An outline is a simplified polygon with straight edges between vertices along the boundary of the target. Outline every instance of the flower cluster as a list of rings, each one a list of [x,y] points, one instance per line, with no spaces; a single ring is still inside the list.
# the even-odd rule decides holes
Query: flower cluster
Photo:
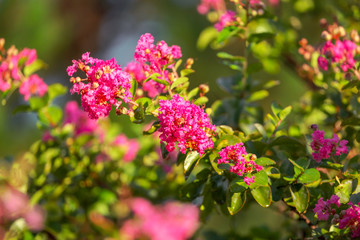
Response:
[[[217,22],[214,26],[217,31],[220,31],[227,26],[233,25],[236,20],[236,13],[230,10],[229,10],[226,12],[220,17],[219,22]]]
[[[146,33],[141,36],[135,49],[135,53],[134,57],[137,62],[131,62],[126,66],[125,71],[131,74],[137,81],[142,87],[143,91],[147,92],[148,96],[152,97],[152,98],[165,91],[165,85],[151,80],[144,82],[146,78],[156,73],[158,79],[164,80],[170,82],[173,77],[171,71],[170,73],[167,69],[172,67],[175,59],[178,59],[182,57],[182,55],[180,47],[176,45],[168,46],[166,42],[162,40],[155,45],[154,42],[154,37],[150,33]]]
[[[211,8],[217,11],[223,11],[221,10],[225,9],[225,4],[224,0],[201,0],[201,2],[197,7],[197,11],[201,14],[205,14],[209,12]]]
[[[216,130],[215,126],[210,123],[208,115],[200,107],[185,100],[177,94],[170,100],[160,100],[159,114],[158,118],[160,122],[160,128],[157,130],[161,133],[160,138],[161,142],[166,142],[166,149],[170,152],[174,150],[176,143],[181,152],[185,154],[187,149],[196,151],[201,154],[204,154],[205,150],[213,147],[213,142],[211,138],[211,132]]]
[[[113,142],[113,144],[122,148],[124,148],[125,153],[123,157],[123,160],[126,162],[130,162],[134,160],[140,148],[140,146],[137,140],[135,139],[128,139],[124,134],[120,134],[122,135],[117,136]]]
[[[340,207],[340,198],[336,195],[332,195],[330,199],[325,201],[324,201],[322,197],[318,200],[318,202],[313,210],[314,212],[317,216],[319,220],[328,220],[330,215],[335,215],[337,210],[332,207],[335,206],[338,208]]]
[[[89,119],[86,113],[80,109],[76,101],[70,101],[66,104],[65,108],[65,112],[64,125],[69,124],[73,124],[74,126],[74,135],[76,136],[80,135],[84,133],[92,133],[98,129],[98,125],[96,121],[92,119]]]
[[[165,239],[170,240],[185,240],[192,236],[198,227],[199,210],[196,206],[189,204],[183,204],[175,202],[169,202],[162,206],[155,206],[146,200],[145,199],[137,198],[132,201],[130,206],[135,215],[133,219],[126,221],[122,227],[121,232],[127,240],[139,239],[142,238],[156,240],[161,240]]]
[[[0,57],[0,91],[4,92],[10,89],[19,87],[19,91],[24,97],[27,102],[32,95],[42,96],[48,91],[48,87],[38,75],[34,74],[27,76],[23,73],[25,67],[29,66],[37,60],[37,55],[35,49],[30,49],[26,48],[20,51],[13,46],[5,51],[4,46],[5,40],[0,38],[0,50],[2,54]]]
[[[81,70],[86,74],[86,78],[82,79],[79,77],[71,77],[70,81],[74,84],[71,90],[72,95],[73,93],[81,94],[82,106],[83,108],[91,119],[96,119],[108,116],[112,106],[119,107],[122,103],[122,101],[126,103],[130,101],[132,97],[130,90],[131,86],[131,76],[127,73],[123,71],[114,58],[110,60],[102,60],[90,57],[90,53],[88,52],[82,55],[82,59],[77,60],[73,60],[73,65],[68,67],[67,70],[69,76],[73,76],[77,70]]]
[[[353,238],[357,238],[360,237],[360,207],[358,206],[356,206],[351,203],[349,203],[350,207],[341,214],[339,222],[339,228],[341,229],[348,228],[350,229],[352,233],[351,237]]]
[[[27,195],[9,186],[2,186],[0,189],[0,234],[1,232],[1,226],[3,226],[6,221],[13,221],[20,218],[24,218],[27,225],[31,230],[40,231],[43,227],[45,215],[42,209],[38,205],[32,206],[30,204],[29,199]],[[0,236],[1,239],[1,233]]]
[[[257,172],[263,169],[262,167],[255,163],[255,161],[251,159],[247,159],[247,155],[248,155],[244,146],[243,143],[237,143],[237,144],[229,146],[223,149],[219,152],[220,157],[222,157],[218,160],[218,164],[224,163],[225,164],[229,164],[231,165],[230,170],[231,172],[235,173],[240,176],[246,175],[244,178],[244,182],[248,185],[250,185],[255,180],[254,176],[249,177],[250,174],[255,171]]]
[[[349,149],[346,145],[348,142],[347,140],[343,140],[339,141],[338,135],[334,134],[333,133],[333,138],[329,139],[324,138],[324,131],[322,131],[318,130],[316,125],[313,125],[314,133],[313,131],[312,138],[311,147],[314,152],[312,154],[313,158],[318,162],[319,162],[323,159],[327,159],[334,153],[335,156],[341,156],[339,155],[344,154],[348,153]]]

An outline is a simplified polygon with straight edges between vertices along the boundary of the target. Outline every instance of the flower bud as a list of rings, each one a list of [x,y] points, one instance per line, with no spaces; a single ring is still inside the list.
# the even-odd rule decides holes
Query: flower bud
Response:
[[[76,77],[75,81],[78,83],[81,82],[81,78],[80,77]]]
[[[254,154],[253,153],[250,157],[250,160],[255,161],[257,158],[258,157]]]
[[[99,83],[97,82],[93,82],[92,84],[92,88],[95,89],[99,87]]]
[[[326,28],[327,24],[327,20],[325,18],[321,18],[323,19],[320,19],[320,27],[325,28]]]
[[[150,49],[146,49],[145,52],[145,54],[150,54],[151,50],[150,52]]]
[[[338,29],[340,36],[343,37],[346,35],[346,32],[344,28],[345,27],[339,26]]]
[[[84,71],[85,69],[85,73],[86,72],[90,70],[90,67],[89,66],[85,66]]]
[[[206,94],[210,90],[208,85],[204,84],[200,84],[202,85],[199,85],[199,89],[202,94]]]
[[[70,80],[71,83],[75,83],[76,81],[75,77],[71,77]]]
[[[128,113],[126,113],[130,116],[128,117],[132,117],[130,118],[134,117],[135,114],[134,111],[130,110],[132,111],[128,111]]]
[[[0,38],[0,49],[3,49],[5,44],[5,39],[4,38]]]
[[[95,77],[96,79],[100,79],[103,73],[103,71],[99,69],[95,72]]]
[[[352,30],[350,34],[351,38],[354,42],[359,42],[360,40],[359,36],[356,30]]]
[[[307,39],[303,38],[299,41],[299,45],[303,47],[307,45],[308,43]]]
[[[332,38],[331,34],[328,33],[330,32],[324,31],[321,33],[321,37],[327,41],[330,41]]]

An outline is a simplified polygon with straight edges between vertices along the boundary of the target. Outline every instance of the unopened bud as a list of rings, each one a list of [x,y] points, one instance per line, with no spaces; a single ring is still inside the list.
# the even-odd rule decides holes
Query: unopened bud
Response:
[[[92,82],[92,88],[95,89],[99,87],[99,83],[98,82],[94,82],[93,84]]]
[[[150,49],[146,49],[145,52],[145,54],[150,54],[151,50],[150,52]]]
[[[321,35],[321,37],[327,41],[330,41],[332,38],[331,34],[326,31],[323,31]]]
[[[130,110],[132,111],[128,111],[129,118],[130,116],[131,118],[134,117],[135,114],[134,111]]]
[[[141,89],[137,89],[136,91],[136,95],[141,97],[142,95],[143,97],[144,91]]]
[[[5,44],[5,39],[4,38],[0,38],[0,49],[3,49]]]
[[[210,90],[208,85],[204,84],[200,84],[202,85],[199,85],[199,89],[202,94],[206,94]]]
[[[344,28],[345,27],[339,26],[338,29],[340,36],[343,37],[346,35],[346,32]]]
[[[251,13],[251,15],[255,17],[256,15],[257,17],[258,12],[256,10],[252,10]]]
[[[173,73],[169,73],[168,76],[169,80],[172,82],[174,79],[174,74]]]
[[[71,83],[75,83],[76,81],[75,77],[71,77],[70,80]]]
[[[255,161],[257,158],[258,157],[254,154],[252,154],[249,159],[253,161]]]
[[[86,72],[90,70],[90,67],[89,66],[85,66],[84,71],[85,69],[85,73]]]
[[[321,18],[323,19],[320,19],[320,25],[322,28],[326,28],[327,24],[327,20],[325,18]]]
[[[299,41],[299,45],[303,47],[307,45],[308,42],[307,39],[303,38]]]
[[[192,58],[188,58],[186,62],[186,65],[190,65],[190,66],[194,64],[194,59]]]
[[[99,69],[95,72],[95,77],[96,79],[100,79],[103,73],[103,71]]]
[[[316,124],[312,124],[311,127],[311,129],[315,131],[316,130],[318,130],[318,125]]]
[[[360,46],[357,46],[356,49],[356,54],[360,54]]]
[[[75,79],[77,83],[81,82],[81,78],[80,77],[76,77],[76,79]]]
[[[352,30],[350,34],[351,38],[354,42],[359,42],[360,40],[358,33],[356,30]]]
[[[68,146],[72,146],[74,142],[73,138],[67,138],[66,141],[66,145]]]

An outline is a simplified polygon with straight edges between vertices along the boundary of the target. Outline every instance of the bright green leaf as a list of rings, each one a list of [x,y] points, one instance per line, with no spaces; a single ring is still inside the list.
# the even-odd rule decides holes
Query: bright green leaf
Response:
[[[233,215],[240,211],[244,205],[246,201],[246,190],[245,192],[241,192],[233,193],[230,191],[228,191],[227,194],[226,198],[227,208],[230,214]]]
[[[266,208],[270,206],[271,204],[272,199],[271,188],[268,186],[261,186],[251,190],[251,193],[254,198],[261,206]]]
[[[304,185],[300,184],[295,184],[291,186],[290,185],[290,190],[293,201],[298,212],[301,213],[306,212],[310,200],[310,196],[309,191]]]

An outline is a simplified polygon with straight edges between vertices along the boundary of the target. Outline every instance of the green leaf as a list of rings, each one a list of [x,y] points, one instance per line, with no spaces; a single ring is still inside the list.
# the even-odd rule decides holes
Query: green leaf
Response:
[[[140,103],[145,107],[149,106],[152,102],[153,101],[149,98],[147,97],[143,97],[138,99],[135,101],[137,104],[141,104]]]
[[[138,83],[134,77],[132,80],[132,83],[130,91],[132,95],[133,99],[135,97],[138,86]]]
[[[224,170],[230,171],[231,170],[231,166],[228,164],[224,163],[220,163],[219,165],[218,163],[218,168]]]
[[[200,50],[204,50],[212,41],[216,39],[219,34],[217,30],[213,27],[212,26],[206,28],[201,32],[197,42],[197,48]]]
[[[55,126],[59,123],[62,118],[62,110],[60,107],[56,106],[49,106],[42,108],[39,112],[39,119],[41,123],[47,126]]]
[[[295,184],[291,186],[290,185],[290,190],[293,201],[298,212],[301,213],[306,212],[310,200],[310,196],[309,191],[304,185],[300,184]]]
[[[188,99],[190,100],[194,97],[199,93],[199,88],[197,87],[193,89],[187,94]]]
[[[271,105],[271,109],[274,115],[277,119],[278,121],[279,119],[279,114],[283,109],[280,105],[275,102],[274,101]]]
[[[179,59],[175,64],[174,68],[176,72],[177,68],[178,69],[182,62],[182,59]]]
[[[144,121],[145,117],[144,109],[142,103],[140,102],[138,107],[134,110],[134,117],[138,122],[139,123]]]
[[[152,79],[152,80],[158,83],[162,84],[166,86],[169,86],[170,85],[168,81],[163,79],[155,78]]]
[[[352,118],[347,118],[342,121],[341,126],[356,126],[360,125],[360,119],[355,117],[350,117]]]
[[[202,105],[207,103],[208,102],[208,98],[204,96],[203,96],[199,98],[194,101],[194,104],[198,105]]]
[[[218,54],[217,52],[217,57],[224,59],[233,60],[240,61],[244,62],[242,61],[245,61],[245,58],[242,56],[234,56],[228,53],[224,52],[219,52]]]
[[[241,32],[244,31],[244,30],[234,26],[230,26],[223,28],[220,32],[217,38],[217,42],[220,43],[236,35],[236,34]]]
[[[234,135],[224,135],[215,142],[214,146],[215,148],[220,150],[221,149],[224,147],[230,146],[235,144],[241,142],[241,139],[238,137]]]
[[[279,169],[274,167],[269,167],[265,169],[265,171],[269,178],[270,177],[276,179],[280,179],[281,175]]]
[[[304,144],[295,138],[286,136],[280,136],[272,141],[268,146],[269,147],[277,146],[282,145],[293,145],[291,146],[297,145],[303,147],[304,147]]]
[[[254,182],[250,184],[250,188],[252,189],[256,188],[260,186],[268,186],[268,177],[265,171],[263,170],[260,171],[254,174],[255,180],[254,178]]]
[[[271,80],[267,82],[266,82],[263,87],[265,89],[269,89],[279,85],[280,83],[280,81],[276,80]]]
[[[319,171],[318,171],[314,168],[309,168],[311,169],[306,169],[304,173],[299,177],[299,181],[304,184],[307,184],[315,182],[319,180],[320,179],[320,175]]]
[[[231,191],[232,192],[243,192],[249,188],[249,186],[245,183],[243,178],[242,177],[238,177],[234,179],[230,184],[229,188]]]
[[[258,43],[264,40],[272,38],[276,35],[275,34],[271,32],[264,32],[260,33],[256,33],[252,34],[248,37],[248,41],[251,42]]]
[[[29,100],[29,102],[31,109],[35,111],[40,109],[44,107],[48,104],[48,98],[46,97],[31,97]],[[44,96],[49,96],[47,95],[46,95]]]
[[[276,164],[277,163],[273,160],[269,158],[265,157],[261,157],[256,160],[255,161],[256,164],[263,166],[267,166]]]
[[[354,87],[359,88],[360,84],[360,81],[356,80],[355,81],[351,81],[342,88],[342,90],[344,90],[349,89]]]
[[[172,89],[173,89],[182,84],[186,82],[188,82],[189,78],[185,77],[181,77],[177,79],[172,83],[171,88]]]
[[[55,98],[62,95],[66,94],[67,90],[67,86],[66,88],[64,85],[57,83],[50,85],[48,88],[49,101],[51,101]]]
[[[272,199],[271,188],[268,186],[261,186],[257,188],[251,190],[251,193],[254,198],[261,206],[266,208],[270,206],[271,204]]]
[[[291,112],[292,110],[292,106],[289,106],[287,107],[280,112],[279,115],[280,120],[284,120]]]
[[[212,152],[209,156],[209,160],[213,168],[217,173],[217,174],[221,175],[222,174],[224,170],[223,170],[219,168],[218,167],[218,163],[216,159],[218,157],[219,157],[218,153],[219,152],[216,151]]]
[[[288,159],[294,166],[301,170],[302,173],[303,171],[304,173],[305,169],[295,161],[291,159]]]
[[[20,105],[16,107],[12,112],[14,114],[25,112],[28,112],[32,110],[30,106],[31,105]]]
[[[246,191],[244,192],[239,192],[233,193],[230,191],[228,191],[227,194],[226,198],[227,208],[231,216],[232,215],[233,215],[240,211],[244,205],[246,201]]]
[[[47,65],[42,60],[38,59],[37,58],[34,62],[29,65],[24,67],[24,75],[27,77],[34,73],[35,72],[41,69],[46,67]]]
[[[145,131],[144,129],[143,134],[146,135],[150,135],[154,133],[154,131],[155,133],[157,129],[160,128],[160,124],[159,121],[155,121],[150,128],[150,129]]]
[[[249,102],[251,102],[261,100],[267,97],[268,95],[269,97],[269,92],[266,90],[255,91],[252,95],[251,94],[247,100]]]
[[[196,71],[192,69],[182,69],[180,72],[180,76],[183,77],[184,77]]]
[[[198,152],[194,151],[193,151],[189,153],[188,153],[184,162],[184,174],[189,175],[195,166],[197,162],[200,158],[200,154]]]
[[[233,129],[230,127],[226,125],[221,125],[216,127],[226,134],[231,135],[235,134],[234,133]]]
[[[352,180],[350,179],[346,179],[340,182],[342,183],[335,187],[335,193],[340,199],[340,203],[345,203],[349,202],[350,196],[352,192]]]

